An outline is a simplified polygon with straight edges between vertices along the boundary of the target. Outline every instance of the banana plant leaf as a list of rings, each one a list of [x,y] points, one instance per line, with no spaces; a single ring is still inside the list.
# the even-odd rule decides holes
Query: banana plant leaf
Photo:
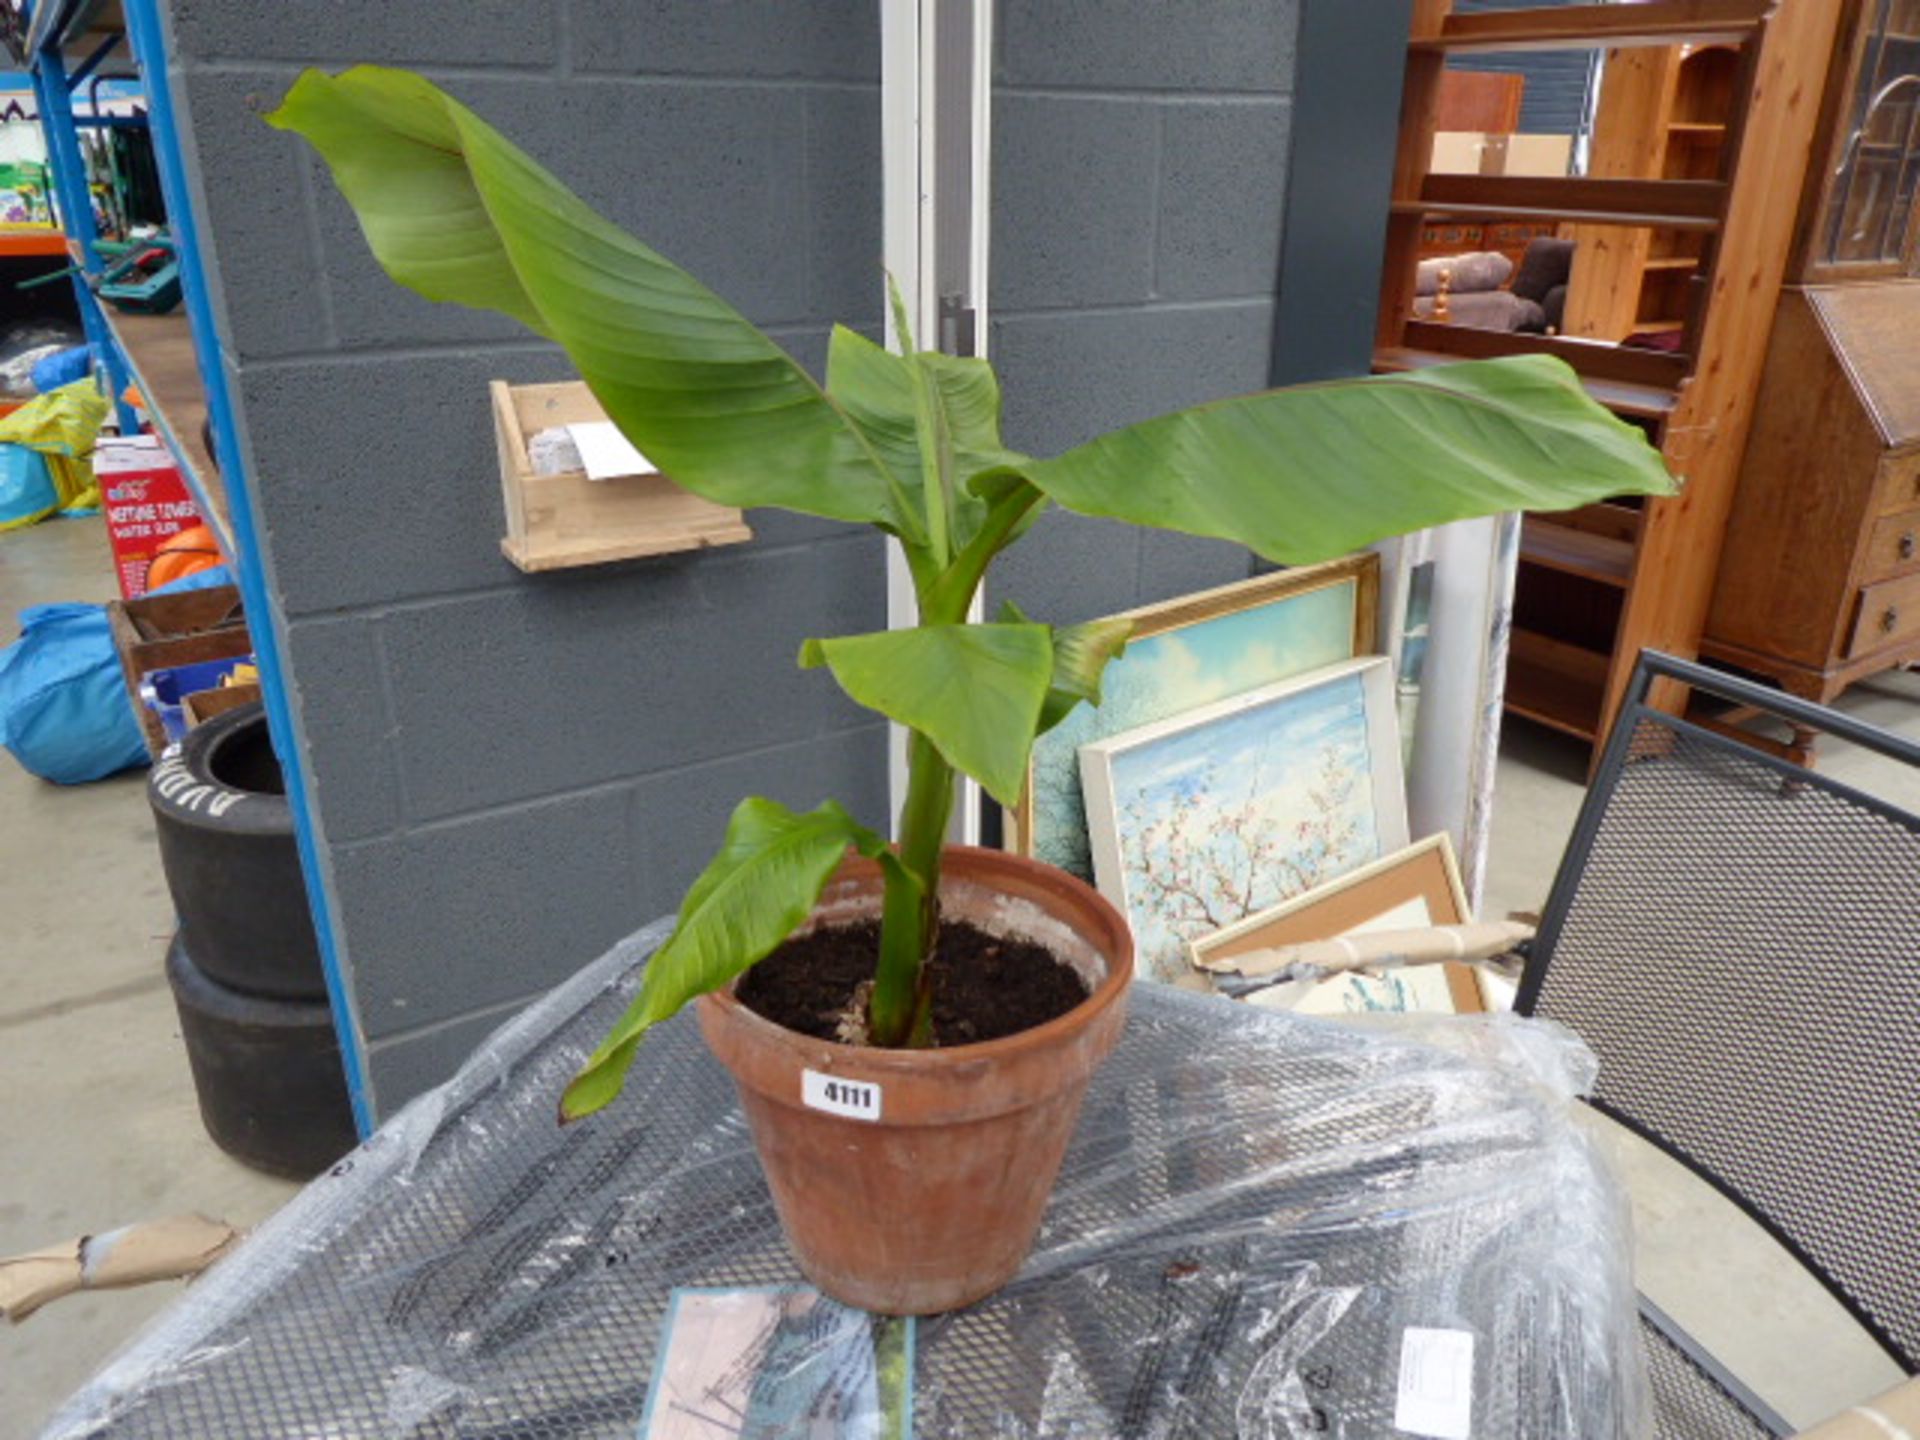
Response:
[[[430,299],[503,312],[563,345],[611,419],[651,459],[687,488],[729,506],[770,505],[846,521],[873,523],[915,544],[924,539],[917,506],[864,430],[781,348],[684,270],[600,217],[543,168],[433,84],[409,72],[359,66],[336,78],[304,72],[268,121],[305,137],[326,159],[374,254],[393,279]]]
[[[407,72],[360,66],[337,77],[305,72],[269,120],[310,140],[329,163],[375,254],[394,279],[429,297],[507,313],[562,344],[620,429],[686,488],[727,504],[775,506],[884,527],[920,553],[916,575],[931,575],[950,556],[927,557],[927,497],[913,483],[912,396],[904,362],[849,334],[836,337],[832,387],[823,389],[744,317],[677,266],[597,215],[554,177],[445,92]],[[983,364],[931,358],[963,478],[978,474],[982,496],[1016,472],[1047,499],[1080,513],[1238,541],[1283,564],[1324,559],[1388,535],[1496,510],[1562,510],[1614,494],[1671,492],[1666,465],[1638,431],[1594,404],[1562,361],[1525,355],[1410,374],[1330,382],[1215,402],[1122,428],[1051,459],[1029,460],[999,446],[997,390]],[[962,515],[950,548],[957,551],[983,512]]]
[[[895,356],[845,328],[834,332],[825,389],[748,320],[678,266],[603,218],[467,108],[416,74],[362,66],[335,77],[305,72],[269,120],[314,144],[356,212],[373,254],[395,280],[429,298],[503,312],[562,345],[621,431],[686,489],[730,506],[770,506],[881,527],[902,541],[926,623],[915,629],[807,642],[801,663],[828,666],[851,696],[914,729],[937,753],[920,757],[964,769],[1006,804],[1017,799],[1033,737],[1098,692],[1103,666],[1126,642],[1123,622],[1054,629],[1011,611],[993,625],[958,625],[994,555],[1019,537],[1048,502],[1089,515],[1237,541],[1282,564],[1321,560],[1396,533],[1503,510],[1559,510],[1621,493],[1667,494],[1675,483],[1643,435],[1597,406],[1559,359],[1526,355],[1404,375],[1344,380],[1223,400],[1125,427],[1046,460],[1020,455],[1001,441],[999,385],[985,363],[925,352]],[[883,958],[880,975],[913,978],[928,925],[893,923],[896,898],[910,918],[930,907],[938,860],[918,874],[832,802],[802,816],[763,799],[737,809],[722,850],[695,884],[633,1007],[568,1090],[562,1112],[573,1117],[607,1103],[645,1029],[765,956],[802,920],[849,844],[888,869],[888,938],[910,965]],[[930,804],[923,829],[937,851],[946,806]]]
[[[877,860],[911,884],[879,835],[856,822],[840,804],[829,800],[811,812],[797,813],[771,800],[754,797],[742,801],[731,816],[723,846],[683,898],[675,932],[649,962],[638,995],[562,1095],[561,1119],[576,1119],[605,1105],[618,1091],[638,1043],[648,1029],[678,1012],[687,1002],[730,981],[775,949],[802,921],[851,846]]]

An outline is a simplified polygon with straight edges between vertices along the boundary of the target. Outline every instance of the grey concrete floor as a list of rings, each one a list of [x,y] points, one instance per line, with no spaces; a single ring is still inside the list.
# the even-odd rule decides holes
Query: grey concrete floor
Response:
[[[161,962],[171,920],[140,775],[64,790],[41,783],[0,757],[0,1154],[0,1256],[141,1218],[194,1209],[245,1225],[259,1222],[294,1192],[294,1186],[257,1175],[223,1156],[202,1132]],[[1675,1164],[1598,1121],[1595,1125],[1634,1197],[1636,1277],[1647,1292],[1797,1424],[1807,1424],[1893,1383],[1898,1373],[1764,1235]],[[1586,764],[1584,747],[1519,722],[1509,727],[1503,748],[1484,913],[1540,908],[1580,803]],[[47,1413],[180,1292],[175,1284],[69,1298],[0,1336],[0,1440],[32,1435]],[[99,521],[55,521],[0,537],[0,632],[23,606],[55,600],[106,600],[113,590]],[[1920,677],[1899,674],[1854,689],[1843,707],[1880,724],[1920,737]],[[1920,807],[1920,783],[1844,747],[1823,753],[1822,766]]]
[[[0,755],[0,1115],[0,1256],[145,1218],[196,1210],[248,1226],[271,1214],[297,1187],[258,1175],[226,1157],[205,1137],[161,964],[172,921],[144,790],[144,771],[87,786],[59,787],[37,780]],[[177,1283],[71,1297],[0,1333],[0,1438],[31,1436],[52,1407],[85,1380],[112,1351],[181,1292]],[[11,641],[16,613],[27,605],[66,600],[103,601],[115,594],[102,522],[75,518],[0,535],[0,635]]]

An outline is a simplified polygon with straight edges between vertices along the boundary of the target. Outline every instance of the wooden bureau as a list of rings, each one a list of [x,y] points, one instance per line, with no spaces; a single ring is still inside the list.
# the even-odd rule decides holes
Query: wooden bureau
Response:
[[[1864,675],[1920,660],[1920,279],[1897,278],[1783,289],[1702,649],[1710,657],[1770,676],[1792,693],[1824,702]]]
[[[1820,100],[1820,129],[1798,202],[1788,282],[1778,293],[1753,424],[1742,461],[1701,650],[1706,657],[1766,675],[1791,693],[1825,703],[1866,675],[1920,661],[1920,0],[1847,0]],[[1786,747],[1766,736],[1742,736],[1804,760],[1810,737],[1798,733]]]

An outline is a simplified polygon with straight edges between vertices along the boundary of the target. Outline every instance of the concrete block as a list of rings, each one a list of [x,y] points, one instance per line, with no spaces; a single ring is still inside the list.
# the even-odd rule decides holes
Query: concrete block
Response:
[[[287,627],[285,650],[302,736],[301,752],[328,843],[335,844],[385,834],[401,820],[392,720],[388,712],[375,639],[375,622],[361,618],[297,621]]]
[[[762,795],[798,810],[812,809],[828,798],[841,802],[863,823],[885,834],[888,827],[887,725],[878,720],[871,725],[698,766],[643,781],[634,787],[632,852],[637,863],[631,886],[650,914],[667,915],[676,912],[688,886],[718,848],[733,809],[745,796]]]
[[[273,576],[287,615],[403,601],[432,593],[508,583],[519,575],[498,550],[504,524],[487,384],[494,377],[521,382],[566,379],[572,370],[560,351],[494,353],[476,350],[426,358],[306,363],[242,372],[240,393],[253,460],[252,476],[258,507],[269,534]]]
[[[1035,620],[1053,624],[1073,624],[1131,608],[1135,603],[1142,533],[1134,526],[1051,510],[1021,540],[997,561],[985,587],[988,612],[1010,598]]]
[[[1248,91],[1286,93],[1293,80],[1300,0],[1003,0],[999,10],[998,81],[1005,86],[1049,86],[1166,91]]]
[[[599,212],[690,272],[761,325],[814,318],[807,301],[810,253],[828,249],[832,238],[810,239],[806,201],[807,147],[802,94],[756,86],[610,84],[455,77],[444,82],[449,91],[551,171]],[[350,209],[329,180],[322,187],[321,230],[342,344],[365,347],[524,337],[527,332],[503,317],[425,301],[389,281],[368,252]],[[878,255],[878,210],[870,217],[840,227],[849,254]]]
[[[864,526],[820,518],[782,510],[759,508],[745,511],[747,522],[754,533],[756,547],[763,548],[794,546],[858,535],[872,535],[872,531]]]
[[[877,719],[873,724],[748,755],[737,755],[638,783],[634,789],[634,892],[654,914],[673,915],[695,877],[719,848],[734,806],[751,795],[762,795],[796,810],[809,810],[826,800],[845,804],[857,821],[885,833],[887,824],[887,723]]]
[[[1243,546],[1218,540],[1165,531],[1145,531],[1141,538],[1141,560],[1134,604],[1143,605],[1243,580],[1251,573],[1251,553]]]
[[[721,4],[684,0],[570,0],[573,64],[578,70],[638,75],[729,75],[877,81],[879,74],[879,8],[865,0],[734,0]]]
[[[268,128],[260,115],[275,105],[286,84],[284,75],[267,72],[186,70],[182,94],[188,114],[182,127],[196,180],[202,230],[211,240],[207,266],[228,347],[243,361],[327,347],[330,338],[321,301],[322,285],[302,173],[308,161],[288,138]]]
[[[867,825],[886,827],[886,725],[878,722],[862,729],[705,765],[640,783],[627,794],[633,870],[621,887],[629,908],[639,917],[632,928],[676,911],[687,886],[716,849],[733,806],[747,794],[763,794],[796,808],[811,808],[825,798],[839,799]],[[373,1041],[367,1049],[378,1111],[384,1117],[418,1093],[448,1078],[492,1031],[518,1013],[543,987],[565,977],[543,974],[520,997]],[[456,981],[447,988],[459,991],[467,978],[464,955],[442,950],[431,963]],[[559,850],[551,858],[564,877],[571,850]],[[594,957],[584,955],[570,962],[569,973]]]
[[[762,555],[750,549],[666,557],[526,579],[507,592],[394,612],[382,626],[396,697],[403,774],[415,818],[442,816],[672,768],[859,725],[865,713],[844,697],[824,671],[800,672],[794,659],[803,638],[880,629],[885,623],[883,543],[876,534]]]
[[[884,308],[883,215],[880,100],[876,88],[813,90],[805,95],[809,280],[809,314],[818,319],[854,326],[881,323]]]
[[[1155,294],[1166,299],[1221,299],[1273,294],[1277,283],[1288,165],[1290,104],[1283,99],[1269,102],[1172,104],[1166,108],[1156,267]]]
[[[457,824],[341,847],[332,851],[336,911],[349,945],[361,1028],[369,1040],[389,1036],[526,996],[569,975],[651,917],[632,890],[628,793],[616,788],[479,817]]]
[[[365,1054],[376,1116],[384,1122],[413,1097],[449,1079],[492,1032],[515,1017],[533,999],[513,1000],[487,1010],[369,1045]]]
[[[557,58],[557,33],[551,6],[518,0],[463,0],[456,13],[438,5],[369,0],[171,0],[170,56],[177,62],[276,60],[310,64],[481,65],[509,68],[545,68]]]
[[[810,324],[800,327],[769,327],[773,339],[823,386],[826,382],[832,316],[826,316],[822,323]],[[866,327],[852,326],[863,331]]]
[[[994,117],[992,246],[993,306],[1001,312],[1115,303],[1135,303],[1151,296],[1155,183],[1159,134],[1159,108],[1147,101],[1016,96],[996,96]]]
[[[1272,303],[1258,301],[1179,308],[1159,308],[1100,314],[1027,315],[994,320],[991,352],[1003,380],[1006,434],[1011,445],[1033,454],[1052,455],[1112,428],[1194,404],[1266,388],[1271,339]]]

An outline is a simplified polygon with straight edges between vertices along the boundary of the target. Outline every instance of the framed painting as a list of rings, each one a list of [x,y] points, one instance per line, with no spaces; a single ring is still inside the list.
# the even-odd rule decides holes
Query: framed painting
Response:
[[[1343,662],[1081,747],[1080,760],[1097,887],[1126,914],[1134,933],[1138,974],[1172,983],[1190,972],[1187,942],[1244,920],[1406,845],[1407,826],[1391,662],[1384,656]]]
[[[835,1436],[842,1440],[907,1440],[912,1433],[914,1320],[874,1315],[851,1309],[809,1287],[793,1285],[743,1288],[678,1287],[672,1291],[657,1350],[638,1440],[717,1440],[721,1437]]]
[[[1277,946],[1360,934],[1469,922],[1472,915],[1449,836],[1443,831],[1238,923],[1189,942],[1188,953],[1194,965]],[[1468,1013],[1487,1008],[1472,966],[1451,962],[1402,968],[1378,977],[1342,973],[1319,981],[1285,982],[1247,996],[1249,1003],[1308,1014],[1331,1015],[1388,1012]]]
[[[1008,848],[1093,880],[1094,872],[1078,759],[1079,747],[1374,650],[1380,560],[1367,552],[1314,566],[1290,569],[1125,613],[1136,625],[1125,653],[1106,667],[1100,705],[1082,704],[1035,743],[1020,807],[1009,816]]]

